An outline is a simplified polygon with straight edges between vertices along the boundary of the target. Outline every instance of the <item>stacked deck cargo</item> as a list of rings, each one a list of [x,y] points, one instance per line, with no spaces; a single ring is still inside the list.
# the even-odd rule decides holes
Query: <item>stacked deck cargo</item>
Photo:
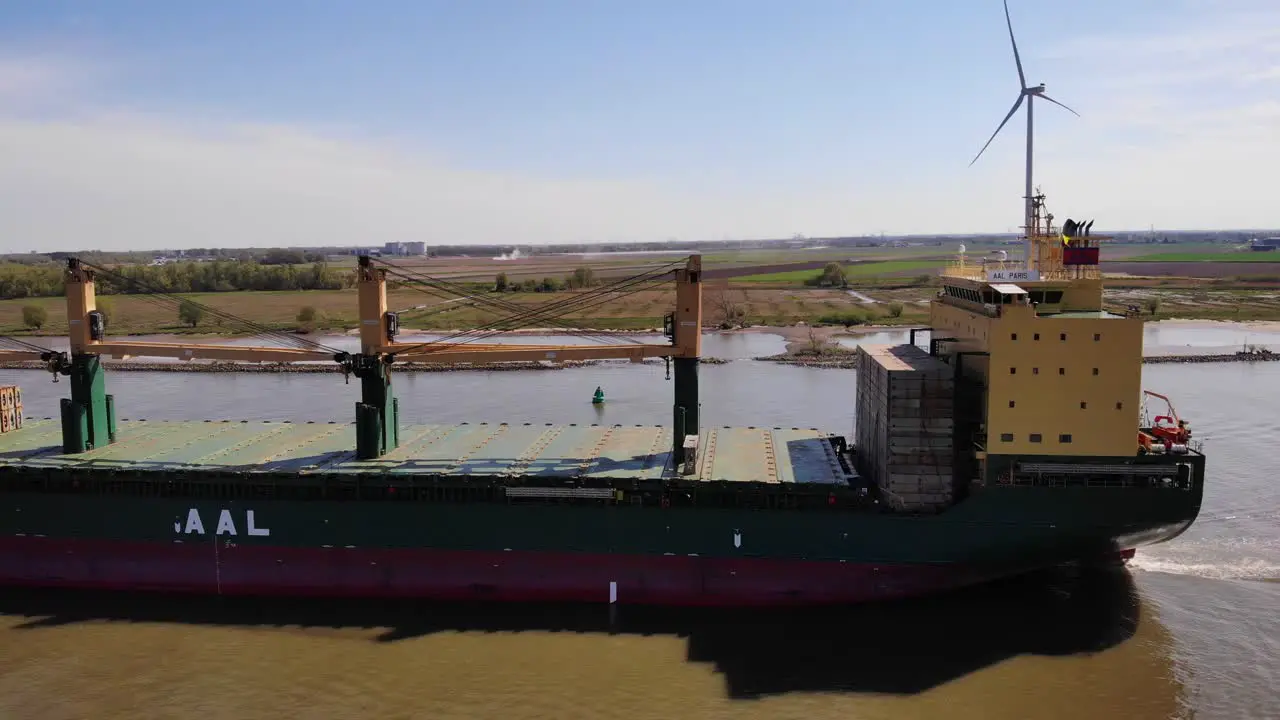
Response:
[[[21,391],[18,386],[0,386],[0,433],[10,432],[21,428],[23,423],[23,411]]]
[[[910,512],[938,511],[952,502],[954,465],[953,438],[953,367],[913,345],[864,345],[858,347],[856,368],[858,373],[855,421],[857,471],[880,488],[882,498],[892,509]]]

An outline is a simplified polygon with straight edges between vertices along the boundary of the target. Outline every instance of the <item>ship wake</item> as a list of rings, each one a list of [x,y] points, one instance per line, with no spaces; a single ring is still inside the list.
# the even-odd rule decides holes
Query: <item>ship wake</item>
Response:
[[[1147,572],[1200,577],[1219,580],[1238,579],[1268,582],[1280,582],[1280,563],[1263,558],[1247,557],[1215,561],[1191,558],[1183,559],[1145,554],[1140,551],[1129,563],[1131,569]]]

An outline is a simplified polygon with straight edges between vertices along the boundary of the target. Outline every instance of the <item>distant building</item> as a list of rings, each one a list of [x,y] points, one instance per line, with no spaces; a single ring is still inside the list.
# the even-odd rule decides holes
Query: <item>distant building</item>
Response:
[[[1270,237],[1272,238],[1257,239],[1252,242],[1251,247],[1252,251],[1275,251],[1280,248],[1280,237]]]
[[[388,242],[384,244],[383,253],[387,255],[398,256],[418,256],[426,254],[426,249],[425,242],[417,241],[410,242]]]

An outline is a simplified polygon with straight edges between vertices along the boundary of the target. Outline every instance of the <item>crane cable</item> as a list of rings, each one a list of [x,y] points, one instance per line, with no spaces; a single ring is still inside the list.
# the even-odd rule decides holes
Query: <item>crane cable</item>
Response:
[[[441,345],[447,341],[472,335],[465,342],[471,342],[503,332],[500,325],[522,322],[530,323],[546,319],[550,316],[560,316],[593,306],[597,306],[612,299],[595,300],[596,298],[631,288],[625,295],[644,290],[654,278],[637,275],[637,277],[625,279],[594,291],[583,293],[569,299],[533,307],[525,312],[502,319],[471,331],[460,332],[431,343],[424,343],[424,346]],[[655,273],[645,273],[650,276]],[[554,314],[549,314],[554,308]],[[471,334],[478,332],[482,334]]]
[[[449,297],[450,302],[461,299],[470,301],[461,307],[473,307],[479,304],[510,312],[523,312],[528,306],[503,300],[498,300],[481,295],[471,295],[459,290],[455,290],[462,298]],[[619,338],[610,334],[578,327],[560,320],[550,320],[550,322],[578,335],[608,342],[620,341],[637,342],[630,338]],[[429,284],[437,281],[429,276],[417,275],[410,272],[403,273],[388,269],[388,273],[404,278],[413,280],[408,286],[412,289],[438,297],[448,297],[429,291],[418,284]],[[419,319],[455,309],[455,307],[443,307],[419,316]]]
[[[487,330],[498,328],[503,325],[524,321],[525,323],[561,316],[578,309],[600,303],[590,303],[594,298],[654,279],[642,276],[655,274],[647,273],[642,275],[620,280],[603,287],[565,299],[555,301],[530,308],[523,306],[521,312],[499,319],[479,328],[461,331],[424,345],[437,344]],[[491,336],[497,332],[485,333],[485,337]]]
[[[618,298],[612,297],[597,298],[614,293],[622,293],[617,297],[624,297],[647,289],[654,280],[674,271],[661,269],[639,274],[573,297],[533,308],[528,311],[490,323],[477,329],[455,333],[437,340],[419,344],[406,349],[432,352],[446,349],[450,347],[494,336],[506,331],[498,326],[515,322],[535,322],[545,319],[551,308],[555,310],[554,318],[593,307]],[[458,338],[466,338],[455,342],[449,342]],[[477,332],[481,334],[470,335]]]
[[[0,335],[0,345],[7,343],[15,347],[20,351],[26,351],[42,353],[52,352],[50,348],[45,347],[32,343],[27,342],[13,337]]]
[[[177,305],[188,304],[219,319],[238,324],[252,331],[254,335],[269,337],[281,340],[301,350],[322,352],[332,355],[340,354],[341,350],[287,332],[274,329],[262,324],[242,318],[231,313],[161,290],[142,281],[93,264],[77,260],[80,264],[116,283],[120,283],[145,290],[138,296],[155,304],[161,304],[157,298],[164,298]]]
[[[443,289],[457,293],[461,298],[448,298],[452,300],[462,299],[471,301],[466,306],[481,304],[509,312],[522,313],[528,310],[530,306],[489,297],[483,294],[469,294],[463,287],[420,273],[416,273],[400,266],[382,260],[389,274],[411,281],[410,288],[436,297],[448,297],[420,287],[418,283],[433,287],[438,283]],[[549,319],[548,322],[573,331],[578,335],[610,343],[618,344],[622,342],[639,343],[639,341],[629,337],[623,337],[579,327],[559,319]],[[434,310],[420,317],[425,317],[454,309],[449,307]]]

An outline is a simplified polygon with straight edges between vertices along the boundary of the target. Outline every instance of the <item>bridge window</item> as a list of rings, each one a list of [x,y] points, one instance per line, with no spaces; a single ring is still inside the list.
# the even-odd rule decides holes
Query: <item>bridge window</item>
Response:
[[[1116,405],[1116,409],[1120,411],[1123,407],[1123,403],[1121,402],[1117,402]]]
[[[1034,443],[1038,443],[1042,442],[1042,435],[1038,433],[1030,434],[1030,442]]]
[[[1012,400],[1011,399],[1008,403],[1008,407],[1010,408],[1014,408],[1016,404],[1016,401]]]
[[[1092,375],[1097,376],[1099,375],[1099,368],[1095,367],[1093,368],[1092,369]]]
[[[1033,336],[1033,340],[1037,341],[1040,340],[1040,335],[1039,333],[1035,333]]]
[[[1061,333],[1060,336],[1060,341],[1066,341],[1067,339],[1067,334],[1065,333]]]
[[[1095,333],[1093,337],[1094,341],[1096,342],[1100,341],[1101,337],[1101,333]]]
[[[1059,375],[1065,375],[1065,369],[1064,367],[1060,367],[1059,370]]]
[[[1011,334],[1011,339],[1012,341],[1016,341],[1018,337],[1016,332]]]
[[[1015,436],[1011,433],[1002,433],[1000,437],[1002,442],[1013,442]]]
[[[1087,409],[1087,402],[1082,401],[1081,403],[1080,401],[1080,409]]]
[[[1038,375],[1039,370],[1038,367],[1034,367],[1033,370],[1033,375]]]
[[[1059,443],[1072,443],[1072,434],[1059,434]]]
[[[1010,373],[1011,375],[1016,374],[1016,367],[1010,367]]]

